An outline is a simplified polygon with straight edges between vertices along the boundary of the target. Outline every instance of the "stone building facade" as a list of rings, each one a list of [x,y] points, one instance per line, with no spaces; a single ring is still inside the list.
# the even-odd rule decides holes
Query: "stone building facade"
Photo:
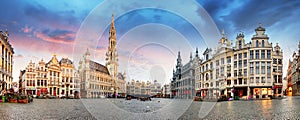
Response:
[[[265,29],[261,25],[255,29],[255,35],[251,38],[251,42],[245,44],[244,33],[239,33],[236,38],[235,46],[232,46],[231,40],[230,42],[225,35],[224,31],[222,31],[222,37],[219,41],[217,48],[213,50],[208,48],[203,53],[204,57],[203,61],[196,68],[196,85],[197,95],[205,98],[212,99],[217,98],[221,95],[225,95],[228,97],[232,97],[237,96],[241,97],[262,98],[276,97],[282,96],[282,51],[277,43],[274,48],[271,42],[269,42],[269,37],[265,33]]]
[[[134,81],[136,80],[131,80],[131,82],[127,82],[126,87],[126,94],[129,95],[134,96],[149,95],[150,97],[151,93],[151,83],[149,81],[145,82],[144,81],[140,82],[139,80]]]
[[[173,70],[173,75],[171,83],[172,98],[189,99],[191,99],[196,95],[195,86],[195,64],[198,64],[200,60],[198,54],[198,49],[196,49],[196,54],[195,58],[192,58],[192,52],[190,55],[190,61],[184,65],[182,65],[182,61],[181,56],[179,51],[178,54],[178,55],[176,67],[176,70],[177,71]]]
[[[74,97],[75,90],[78,90],[75,85],[76,84],[74,80],[75,76],[75,68],[72,61],[71,60],[67,58],[62,58],[59,62],[56,56],[56,54],[55,53],[49,62],[45,63],[43,59],[36,64],[31,61],[30,61],[25,70],[21,71],[20,72],[20,76],[19,85],[21,85],[20,89],[22,94],[31,94],[36,96],[49,95],[59,97]],[[79,92],[81,91],[76,91]]]
[[[154,80],[152,84],[150,81],[145,81],[147,82],[136,80],[137,81],[133,80],[132,80],[131,82],[127,82],[126,87],[126,93],[127,95],[136,96],[160,96],[161,92],[161,84],[156,80]]]
[[[5,90],[12,88],[12,83],[13,79],[12,75],[13,65],[13,58],[14,50],[11,44],[10,44],[8,31],[6,30],[4,33],[1,29],[0,32],[0,51],[1,56],[0,63],[0,91]]]
[[[286,74],[287,87],[285,91],[286,91],[286,95],[288,96],[292,96],[292,89],[293,85],[292,80],[292,69],[293,69],[292,65],[292,61],[290,59],[288,63],[287,76]]]
[[[288,75],[287,74],[288,78],[287,76],[288,82],[288,89],[291,95],[292,94],[294,96],[299,96],[300,94],[300,41],[298,44],[298,53],[294,52],[292,58],[292,59],[289,63],[288,71],[287,73]]]
[[[90,59],[90,54],[88,50],[87,50],[84,56],[84,57],[83,61],[80,61],[78,70],[80,79],[80,88],[81,94],[79,95],[83,98],[98,98],[101,96],[111,96],[113,93],[114,91],[110,89],[115,86],[115,82],[111,78],[110,74],[108,70],[105,66],[91,60]]]

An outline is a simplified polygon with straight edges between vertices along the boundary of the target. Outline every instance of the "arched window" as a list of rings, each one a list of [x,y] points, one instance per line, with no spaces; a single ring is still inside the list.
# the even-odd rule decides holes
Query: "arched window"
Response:
[[[258,39],[256,42],[256,47],[260,46],[259,45]]]
[[[264,43],[265,44],[263,39],[262,42],[262,47],[264,47]]]
[[[206,81],[209,80],[209,74],[207,72],[206,77]]]

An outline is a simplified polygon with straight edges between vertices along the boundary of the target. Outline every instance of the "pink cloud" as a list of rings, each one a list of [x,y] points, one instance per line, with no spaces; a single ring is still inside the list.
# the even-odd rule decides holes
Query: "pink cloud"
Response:
[[[25,33],[29,33],[32,32],[33,28],[32,27],[28,27],[26,24],[25,29],[24,27],[22,31]]]
[[[67,44],[72,44],[75,42],[72,40],[67,40],[70,38],[74,38],[76,35],[73,33],[68,33],[60,35],[58,35],[50,37],[49,35],[41,33],[42,32],[37,32],[36,31],[35,36],[40,39],[45,41],[54,43]]]

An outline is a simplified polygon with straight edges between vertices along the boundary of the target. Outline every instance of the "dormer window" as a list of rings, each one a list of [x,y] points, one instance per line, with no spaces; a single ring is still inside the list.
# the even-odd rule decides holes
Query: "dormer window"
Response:
[[[265,44],[264,41],[265,40],[262,40],[262,46],[263,48]]]
[[[257,39],[256,43],[256,47],[259,47],[259,43]]]
[[[239,41],[239,48],[242,48],[242,43],[243,42]]]

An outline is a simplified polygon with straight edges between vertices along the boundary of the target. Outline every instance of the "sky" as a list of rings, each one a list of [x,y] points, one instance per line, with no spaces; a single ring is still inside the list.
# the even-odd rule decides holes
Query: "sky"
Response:
[[[255,33],[254,29],[261,23],[270,38],[269,42],[278,43],[283,51],[284,55],[284,65],[283,69],[285,77],[288,59],[291,58],[293,52],[298,50],[297,45],[300,39],[300,22],[298,22],[300,15],[300,1],[294,1],[278,0],[274,1],[268,0],[263,1],[259,0],[235,0],[221,1],[217,0],[177,1],[155,1],[151,0],[143,1],[139,1],[127,0],[123,1],[111,0],[89,0],[88,2],[80,0],[63,0],[59,1],[45,0],[41,1],[37,0],[24,1],[12,0],[1,2],[1,8],[0,29],[9,31],[9,40],[14,49],[13,80],[17,81],[20,70],[25,69],[27,64],[31,61],[36,63],[42,59],[48,63],[54,53],[57,54],[58,59],[64,58],[68,58],[74,61],[76,68],[78,68],[78,63],[82,58],[84,52],[88,49],[91,53],[91,59],[105,65],[105,54],[108,44],[108,32],[112,14],[114,14],[117,33],[117,49],[119,56],[119,72],[126,72],[127,80],[135,79],[144,81],[157,79],[162,84],[170,82],[172,75],[172,70],[175,66],[178,52],[179,50],[184,64],[190,60],[190,53],[194,57],[196,48],[198,48],[200,57],[207,47],[215,47],[220,37],[220,32],[223,28],[228,39],[235,41],[236,34],[240,32],[244,32],[246,43],[250,42],[251,38]]]

